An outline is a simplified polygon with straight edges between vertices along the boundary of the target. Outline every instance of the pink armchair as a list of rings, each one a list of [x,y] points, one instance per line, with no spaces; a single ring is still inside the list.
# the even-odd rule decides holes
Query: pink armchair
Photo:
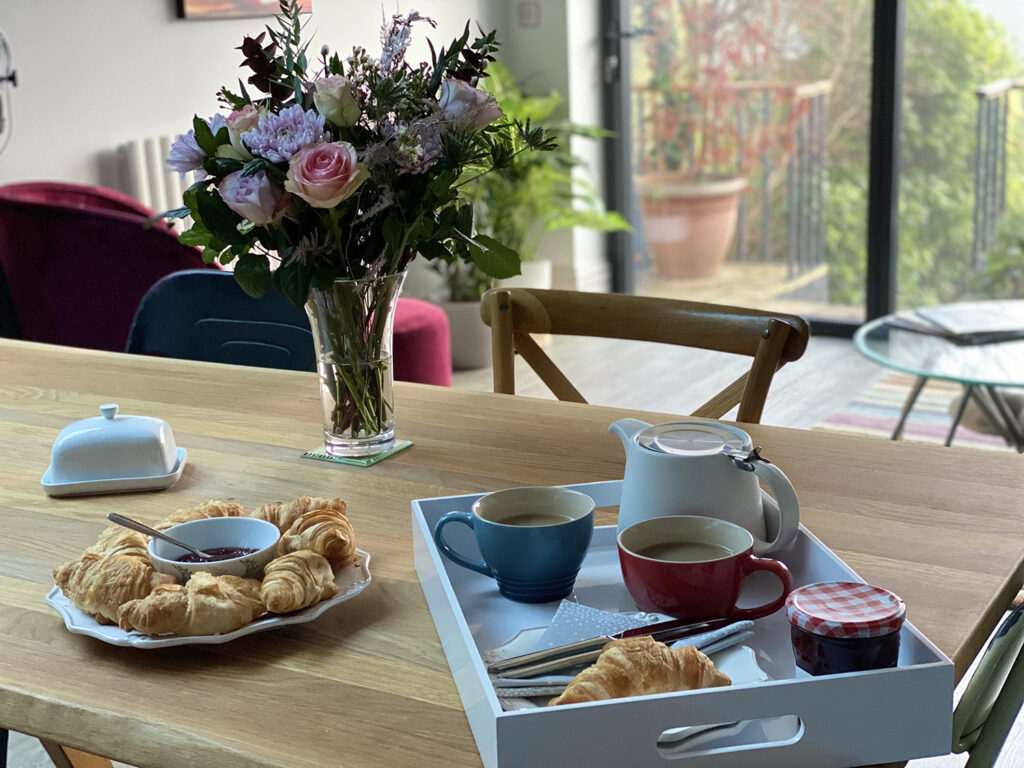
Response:
[[[134,313],[144,293],[162,276],[181,269],[205,267],[196,249],[180,244],[172,230],[159,222],[146,229],[144,223],[154,212],[124,194],[106,188],[58,182],[33,182],[0,186],[0,263],[21,337],[32,341],[123,352]]]

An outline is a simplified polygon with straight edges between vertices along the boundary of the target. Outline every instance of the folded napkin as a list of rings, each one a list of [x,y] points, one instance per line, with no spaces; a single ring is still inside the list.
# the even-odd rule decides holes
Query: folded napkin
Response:
[[[535,650],[544,650],[603,635],[607,635],[653,623],[664,618],[658,614],[642,613],[621,614],[590,607],[570,600],[562,600],[557,609],[548,628],[538,641]]]

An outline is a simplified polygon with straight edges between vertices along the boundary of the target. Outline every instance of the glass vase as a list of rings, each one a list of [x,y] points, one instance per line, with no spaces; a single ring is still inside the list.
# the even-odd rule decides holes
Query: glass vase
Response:
[[[392,350],[392,336],[395,307],[406,274],[402,273],[355,280],[339,279],[326,289],[312,288],[306,306],[314,339],[322,405],[325,448],[328,455],[336,457],[365,457],[389,450],[395,443]]]

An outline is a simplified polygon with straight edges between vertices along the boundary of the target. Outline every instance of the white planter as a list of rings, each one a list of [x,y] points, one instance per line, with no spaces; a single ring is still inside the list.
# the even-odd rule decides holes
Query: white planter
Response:
[[[553,262],[549,259],[521,261],[521,274],[511,278],[495,281],[498,287],[506,288],[521,287],[528,288],[551,289],[553,282]]]
[[[491,330],[481,319],[479,302],[439,302],[449,318],[452,360],[453,369],[458,370],[485,368],[491,366]]]

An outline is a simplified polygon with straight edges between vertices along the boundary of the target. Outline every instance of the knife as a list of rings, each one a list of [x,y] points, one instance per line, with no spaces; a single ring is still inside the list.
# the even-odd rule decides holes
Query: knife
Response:
[[[581,664],[590,663],[597,659],[604,645],[613,640],[637,636],[650,635],[653,639],[663,642],[672,641],[722,627],[732,623],[732,619],[712,619],[694,622],[690,619],[673,619],[586,639],[562,646],[533,652],[493,662],[487,666],[488,672],[505,676],[528,677]]]

